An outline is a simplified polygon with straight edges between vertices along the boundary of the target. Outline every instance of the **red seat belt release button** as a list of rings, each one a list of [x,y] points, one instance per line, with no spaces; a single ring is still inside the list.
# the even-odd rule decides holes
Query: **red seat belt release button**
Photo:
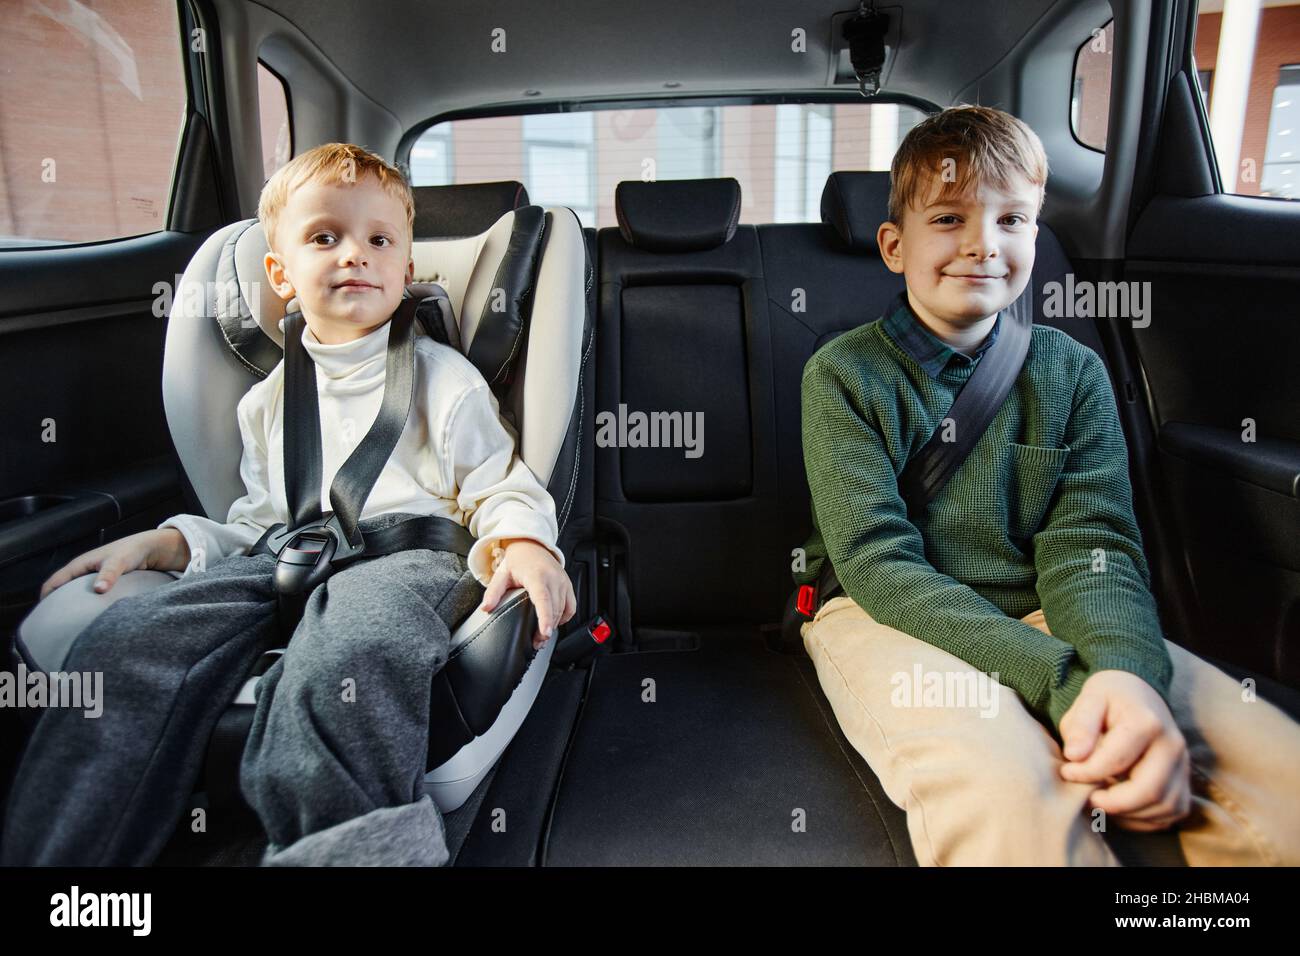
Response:
[[[612,630],[603,617],[598,616],[593,622],[588,629],[590,635],[597,644],[603,644],[610,637]]]
[[[796,609],[805,617],[811,618],[815,615],[814,606],[816,590],[814,585],[806,584],[800,586],[796,601]]]

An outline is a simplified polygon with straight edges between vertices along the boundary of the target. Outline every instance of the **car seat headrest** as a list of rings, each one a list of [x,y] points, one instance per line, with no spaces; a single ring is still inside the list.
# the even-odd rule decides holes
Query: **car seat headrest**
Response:
[[[739,219],[741,203],[741,185],[733,177],[654,182],[622,181],[616,188],[615,211],[623,239],[632,246],[651,252],[688,252],[715,248],[728,242],[735,233]]]
[[[254,218],[235,225],[220,250],[215,265],[215,289],[209,292],[202,276],[194,276],[195,289],[202,289],[210,312],[216,319],[226,343],[243,365],[260,377],[265,377],[283,358],[284,334],[282,326],[286,304],[271,287],[265,274],[264,260],[269,248],[261,223]]]
[[[463,351],[499,396],[508,388],[513,376],[513,365],[526,332],[531,312],[531,296],[551,217],[542,207],[530,205],[505,213],[480,235],[436,240],[417,240],[413,245],[414,285],[431,282],[443,287],[459,322]]]
[[[474,236],[484,232],[506,213],[530,204],[528,194],[522,183],[515,181],[412,187],[415,209],[414,236],[416,240]]]
[[[591,351],[592,331],[586,303],[592,279],[581,225],[572,210],[528,207],[510,212],[479,236],[425,243],[450,249],[450,257],[435,256],[448,282],[444,298],[429,298],[438,290],[412,283],[407,290],[419,303],[414,315],[420,327],[439,340],[439,319],[448,343],[469,357],[492,383],[503,425],[514,432],[521,458],[555,497],[560,528],[573,505],[582,410],[582,375]],[[257,219],[247,219],[220,227],[200,245],[185,269],[168,314],[163,362],[163,398],[168,427],[202,514],[221,520],[245,490],[239,469],[242,439],[234,412],[252,384],[268,375],[283,359],[284,335],[278,326],[286,307],[267,285],[263,264],[267,246]]]
[[[461,350],[479,370],[498,397],[506,392],[515,376],[515,365],[529,324],[533,290],[550,216],[539,206],[525,206],[497,219],[483,235],[457,240],[420,242],[413,249],[417,275],[403,296],[424,299],[432,295],[440,298],[442,336],[426,326],[433,337]],[[263,263],[268,247],[260,222],[252,218],[234,226],[216,258],[216,292],[205,292],[204,308],[192,311],[214,316],[228,348],[247,369],[263,379],[283,359],[285,313],[289,304],[280,299],[267,282]],[[421,269],[421,261],[430,256],[436,259],[440,248],[455,254],[445,269]],[[446,282],[429,285],[432,277],[421,272],[446,272]],[[182,294],[198,295],[205,282],[196,274],[194,291],[182,290]]]
[[[821,199],[821,217],[824,224],[831,229],[843,244],[854,250],[878,252],[876,237],[880,224],[888,219],[888,202],[890,187],[890,173],[883,171],[847,171],[831,173],[826,182]]]

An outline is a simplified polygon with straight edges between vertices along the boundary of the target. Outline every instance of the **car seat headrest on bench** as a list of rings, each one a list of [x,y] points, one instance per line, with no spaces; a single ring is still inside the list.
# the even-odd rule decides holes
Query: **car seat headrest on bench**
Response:
[[[845,171],[831,173],[826,182],[822,195],[820,207],[822,221],[838,238],[843,244],[854,250],[878,253],[876,237],[880,224],[887,220],[890,185],[890,173],[883,171]]]
[[[623,240],[642,250],[660,253],[679,253],[711,249],[725,244],[734,236],[740,216],[741,185],[732,177],[654,182],[622,181],[616,187],[615,210]]]

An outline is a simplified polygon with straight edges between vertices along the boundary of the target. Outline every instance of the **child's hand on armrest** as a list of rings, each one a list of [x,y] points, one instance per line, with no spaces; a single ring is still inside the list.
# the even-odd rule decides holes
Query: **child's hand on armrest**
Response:
[[[517,587],[525,588],[537,611],[538,630],[533,639],[534,649],[540,649],[553,634],[555,627],[570,620],[576,612],[576,598],[571,582],[550,551],[539,543],[530,539],[513,539],[505,545],[503,558],[491,577],[482,605],[485,611],[492,611],[507,591]]]
[[[140,569],[151,569],[165,571],[185,571],[190,559],[189,547],[180,531],[174,527],[146,531],[125,537],[84,553],[67,564],[44,582],[40,591],[41,601],[54,590],[71,580],[93,571],[100,571],[93,588],[98,593],[107,593],[121,574]]]
[[[1190,763],[1186,743],[1164,700],[1144,679],[1126,671],[1112,669],[1095,672],[1084,683],[1072,706],[1063,716],[1059,725],[1066,760],[1059,772],[1068,781],[1104,784],[1090,795],[1090,806],[1101,809],[1122,828],[1137,831],[1163,830],[1187,816],[1190,810]]]

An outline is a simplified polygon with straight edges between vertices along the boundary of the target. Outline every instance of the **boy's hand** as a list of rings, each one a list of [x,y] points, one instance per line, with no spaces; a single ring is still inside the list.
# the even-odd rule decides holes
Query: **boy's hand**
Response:
[[[502,560],[490,581],[482,605],[483,610],[491,612],[507,591],[516,587],[525,588],[537,611],[538,630],[533,639],[534,649],[540,649],[553,634],[555,627],[570,620],[576,612],[576,597],[570,580],[548,549],[531,539],[516,539],[506,546]]]
[[[1190,763],[1186,743],[1162,697],[1142,678],[1122,670],[1102,670],[1089,677],[1059,726],[1066,761],[1059,770],[1063,779],[1074,782],[1105,783],[1090,795],[1089,806],[1101,809],[1123,829],[1139,831],[1164,830],[1190,813]]]
[[[41,585],[40,596],[41,601],[54,590],[71,580],[93,571],[100,571],[93,588],[98,593],[106,593],[123,573],[141,569],[151,569],[167,571],[183,571],[188,565],[190,558],[188,545],[180,531],[173,527],[142,532],[128,536],[82,554],[56,572]]]

